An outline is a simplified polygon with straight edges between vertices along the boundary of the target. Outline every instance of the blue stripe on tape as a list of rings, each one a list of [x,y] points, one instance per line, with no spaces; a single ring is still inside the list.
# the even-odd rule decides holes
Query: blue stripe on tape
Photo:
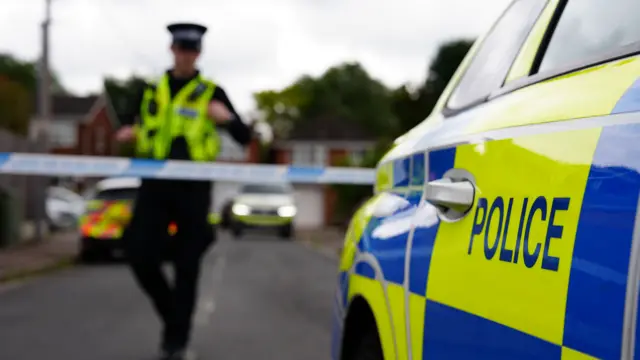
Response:
[[[129,167],[121,174],[124,176],[149,177],[154,177],[166,166],[166,162],[154,160],[145,160],[137,159],[135,160],[131,160]]]
[[[292,180],[311,179],[315,180],[320,178],[324,174],[325,170],[323,168],[305,167],[289,167],[287,171],[287,179],[291,181]]]
[[[9,159],[10,158],[10,154],[8,153],[0,153],[0,167],[6,163]]]

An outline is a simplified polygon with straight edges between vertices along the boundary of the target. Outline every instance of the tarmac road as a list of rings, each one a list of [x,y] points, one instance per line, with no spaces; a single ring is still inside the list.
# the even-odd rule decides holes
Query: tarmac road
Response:
[[[234,360],[313,360],[328,359],[330,354],[331,309],[335,283],[336,262],[299,244],[260,235],[247,237],[238,242],[222,234],[218,243],[207,257],[203,270],[202,284],[193,343],[199,359]],[[159,340],[159,324],[147,300],[138,289],[125,266],[118,263],[77,267],[10,287],[0,288],[0,360],[140,360],[153,359]]]

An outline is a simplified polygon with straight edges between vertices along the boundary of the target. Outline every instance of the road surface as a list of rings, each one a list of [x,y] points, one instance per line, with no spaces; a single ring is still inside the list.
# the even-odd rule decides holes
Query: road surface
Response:
[[[328,359],[330,352],[331,311],[336,265],[334,261],[298,244],[260,235],[238,241],[231,240],[224,234],[217,246],[207,257],[205,262],[193,344],[201,360],[211,359],[236,360],[252,359],[267,360],[313,360]],[[159,324],[148,302],[135,285],[126,267],[118,263],[77,267],[17,285],[0,288],[0,359],[23,360],[151,360],[157,352]]]

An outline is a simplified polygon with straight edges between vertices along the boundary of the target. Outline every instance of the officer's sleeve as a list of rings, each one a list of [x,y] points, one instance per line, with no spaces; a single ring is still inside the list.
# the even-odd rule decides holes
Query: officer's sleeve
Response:
[[[120,126],[128,126],[132,125],[136,122],[136,118],[140,116],[140,110],[145,88],[142,86],[134,90],[134,94],[130,98],[126,99],[126,103],[122,107],[118,107],[123,110],[118,116]],[[114,103],[114,108],[116,105]]]
[[[250,143],[252,136],[252,129],[244,123],[240,116],[236,111],[223,88],[217,86],[211,100],[217,100],[223,103],[235,116],[233,120],[223,126],[217,125],[224,129],[241,145],[246,145]]]

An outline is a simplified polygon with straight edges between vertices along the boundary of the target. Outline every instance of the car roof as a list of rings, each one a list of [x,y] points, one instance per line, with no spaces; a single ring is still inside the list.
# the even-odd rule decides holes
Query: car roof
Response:
[[[117,177],[115,178],[108,178],[100,181],[96,184],[95,188],[97,192],[115,189],[125,189],[138,188],[141,182],[140,178],[132,177]]]

